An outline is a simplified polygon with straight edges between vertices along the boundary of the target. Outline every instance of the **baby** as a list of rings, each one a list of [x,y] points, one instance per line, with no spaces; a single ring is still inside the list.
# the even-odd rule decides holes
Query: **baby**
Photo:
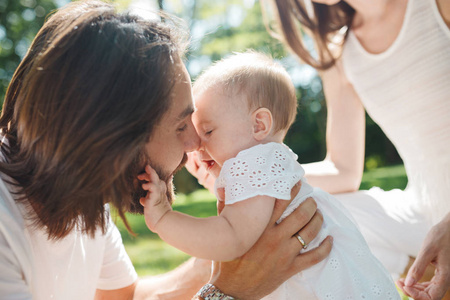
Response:
[[[294,276],[264,299],[400,299],[396,289],[388,273],[371,253],[364,239],[346,210],[332,196],[317,188],[311,187],[303,177],[305,172],[297,161],[297,156],[282,142],[296,115],[297,105],[295,90],[286,71],[266,55],[251,52],[233,55],[218,62],[203,73],[194,84],[195,111],[192,120],[201,140],[199,155],[203,163],[207,164],[208,171],[217,178],[215,190],[225,189],[225,206],[219,216],[200,219],[173,211],[165,196],[164,184],[160,184],[158,176],[149,166],[139,178],[149,182],[142,185],[149,193],[140,202],[145,206],[146,225],[168,243],[193,256],[220,261],[231,260],[244,254],[258,239],[269,222],[276,199],[291,200],[291,188],[301,180],[301,189],[279,220],[283,219],[308,197],[313,197],[324,216],[323,227],[320,234],[308,245],[300,235],[296,236],[304,249],[318,246],[328,234],[334,237],[333,249],[326,260]]]

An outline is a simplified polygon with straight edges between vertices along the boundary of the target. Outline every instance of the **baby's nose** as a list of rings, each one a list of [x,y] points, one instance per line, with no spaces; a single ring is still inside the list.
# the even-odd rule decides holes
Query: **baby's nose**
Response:
[[[199,146],[201,147],[197,150],[199,155],[199,159],[202,161],[206,160],[210,160],[210,156],[208,154],[202,146],[202,145]]]

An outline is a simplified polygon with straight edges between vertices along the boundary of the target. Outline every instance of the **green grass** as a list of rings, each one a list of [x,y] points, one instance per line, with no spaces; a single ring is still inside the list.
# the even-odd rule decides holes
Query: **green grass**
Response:
[[[165,243],[155,234],[150,231],[146,226],[142,216],[132,215],[126,215],[130,225],[137,236],[134,237],[128,233],[120,219],[118,217],[116,222],[121,233],[125,247],[136,269],[137,273],[141,276],[161,274],[171,270],[189,258],[189,256]],[[209,192],[205,190],[198,190],[188,195],[179,194],[173,206],[174,210],[180,211],[194,216],[201,217],[211,216],[216,214],[216,206],[214,196]],[[400,165],[391,167],[378,168],[364,173],[361,185],[361,189],[368,189],[373,186],[377,186],[387,190],[395,188],[403,189],[406,185],[407,181],[404,167]],[[409,298],[402,296],[404,300]]]
[[[122,236],[126,250],[130,257],[135,267],[137,272],[140,276],[161,274],[173,269],[180,264],[189,258],[189,256],[162,241],[159,237],[148,229],[145,224],[143,216],[127,214],[127,219],[131,227],[137,236],[135,237],[129,234],[120,218],[116,218],[116,223]],[[187,195],[178,195],[173,207],[176,210],[191,215],[199,217],[206,217],[216,215],[216,205],[214,196],[206,190],[199,190]]]
[[[385,190],[389,190],[397,188],[402,189],[406,188],[407,180],[405,170],[403,165],[396,165],[398,166],[383,167],[364,172],[360,188],[361,190],[372,188],[370,187],[376,186],[381,188]]]

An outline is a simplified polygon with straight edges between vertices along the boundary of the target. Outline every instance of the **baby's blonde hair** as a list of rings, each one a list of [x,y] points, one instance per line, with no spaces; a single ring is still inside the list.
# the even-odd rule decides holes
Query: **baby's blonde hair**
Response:
[[[272,113],[274,134],[283,129],[287,131],[294,121],[297,110],[297,106],[296,91],[287,72],[280,64],[275,62],[272,58],[264,54],[252,51],[248,51],[244,53],[235,53],[217,62],[203,72],[197,79],[194,84],[194,94],[198,95],[209,90],[214,89],[220,92],[224,92],[228,97],[241,96],[245,96],[250,111],[263,107],[268,109]]]

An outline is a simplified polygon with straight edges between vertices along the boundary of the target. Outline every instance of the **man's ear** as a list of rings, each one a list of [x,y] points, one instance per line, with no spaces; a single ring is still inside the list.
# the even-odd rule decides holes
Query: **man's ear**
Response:
[[[264,108],[259,108],[252,113],[253,129],[253,134],[254,138],[258,141],[261,141],[265,139],[270,133],[272,129],[273,123],[272,115],[270,111],[266,108],[262,107]]]

